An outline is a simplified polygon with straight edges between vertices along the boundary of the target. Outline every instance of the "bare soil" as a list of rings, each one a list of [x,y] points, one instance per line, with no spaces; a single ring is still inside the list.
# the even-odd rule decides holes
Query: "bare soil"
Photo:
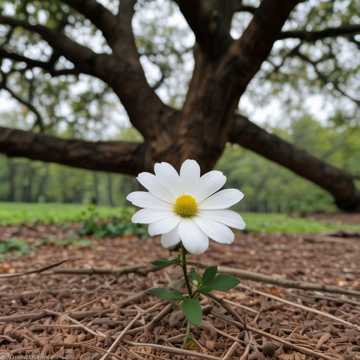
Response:
[[[184,319],[176,308],[164,316],[151,327],[146,327],[166,306],[165,302],[146,296],[124,303],[125,299],[153,286],[166,286],[178,271],[172,267],[143,276],[138,274],[116,275],[100,275],[38,274],[10,279],[0,279],[0,359],[23,358],[27,356],[38,359],[100,359],[135,316],[141,314],[107,359],[191,359],[208,358],[229,360],[242,359],[256,360],[273,359],[289,360],[318,359],[317,355],[311,356],[263,336],[242,330],[226,319],[231,319],[223,310],[205,299],[204,304],[210,311],[205,317],[202,327],[193,329],[195,341],[186,345],[198,355],[175,354],[172,349],[181,349],[186,326]],[[332,359],[360,360],[360,299],[328,294],[281,288],[253,282],[241,282],[251,287],[327,313],[351,323],[347,325],[320,315],[279,302],[248,290],[236,289],[225,295],[221,293],[216,294],[246,308],[232,307],[252,326],[277,336],[290,343],[322,354]],[[356,237],[338,238],[333,242],[330,237],[248,234],[239,234],[234,244],[230,246],[222,246],[212,243],[211,248],[205,255],[194,259],[206,263],[229,266],[296,280],[302,280],[360,290],[360,239]],[[148,263],[161,257],[169,257],[169,252],[161,248],[158,239],[128,238],[91,239],[91,247],[45,245],[25,256],[9,256],[0,263],[0,273],[19,272],[41,267],[66,258],[80,258],[65,264],[61,268],[109,268]],[[66,237],[72,228],[65,229],[54,226],[9,227],[0,229],[0,240],[16,235],[27,239],[31,245],[47,236]],[[170,348],[156,349],[145,344],[155,344]],[[224,333],[216,333],[214,327]],[[233,354],[227,353],[232,346]],[[234,346],[234,338],[239,340]],[[248,355],[244,353],[248,345]]]

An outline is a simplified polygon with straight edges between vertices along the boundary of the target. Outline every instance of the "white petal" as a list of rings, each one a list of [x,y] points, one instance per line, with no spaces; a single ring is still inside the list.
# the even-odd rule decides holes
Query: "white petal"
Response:
[[[225,189],[218,192],[206,199],[200,204],[199,208],[202,209],[206,209],[210,210],[215,209],[225,209],[232,206],[233,205],[240,201],[244,196],[244,194],[240,191],[236,189]]]
[[[194,218],[194,220],[197,225],[198,225],[205,234],[215,241],[224,244],[229,244],[233,242],[235,237],[234,233],[227,226],[205,218],[198,217]]]
[[[180,187],[180,178],[178,173],[174,167],[170,164],[166,162],[162,162],[160,163],[156,163],[154,166],[154,170],[157,177],[160,183],[175,197],[181,194],[182,190]]]
[[[180,239],[178,230],[178,226],[168,233],[162,235],[161,238],[161,245],[166,248],[170,248],[175,246],[176,245],[180,242]]]
[[[188,177],[192,178],[196,177],[200,177],[200,167],[196,160],[187,159],[189,160],[185,160],[182,165],[180,171],[180,176],[183,177]]]
[[[165,210],[169,210],[171,209],[171,205],[170,204],[159,199],[152,195],[148,192],[140,191],[130,193],[127,197],[127,200],[136,206],[141,207],[155,209]]]
[[[155,174],[160,177],[165,177],[169,179],[167,180],[173,180],[179,177],[179,175],[175,168],[170,164],[166,162],[163,162],[159,163],[155,163],[154,168]]]
[[[223,187],[226,181],[226,178],[221,171],[213,170],[201,176],[197,191],[196,190],[196,195],[199,202],[200,202],[210,196]]]
[[[181,219],[177,216],[173,214],[166,218],[150,224],[148,228],[149,235],[152,236],[163,234],[167,233],[174,229],[179,223]]]
[[[163,219],[172,215],[171,211],[169,210],[160,210],[145,208],[147,209],[142,209],[136,212],[132,217],[132,222],[134,223],[149,224]]]
[[[170,193],[159,181],[156,176],[150,173],[146,172],[142,172],[137,176],[137,180],[153,195],[158,198],[164,201],[170,202],[173,200],[173,196]]]
[[[183,193],[192,195],[196,195],[196,189],[198,188],[198,184],[200,180],[200,167],[198,163],[194,160],[186,160],[182,165],[180,170],[180,174],[182,190]]]
[[[208,249],[209,243],[209,239],[205,234],[193,221],[189,219],[185,219],[180,222],[179,227],[179,234],[183,245],[188,252],[192,254],[200,254],[204,252]]]
[[[234,211],[230,210],[202,210],[198,213],[200,217],[215,221],[221,223],[222,223],[233,228],[239,229],[241,230],[245,229],[246,225],[244,221],[240,215]]]

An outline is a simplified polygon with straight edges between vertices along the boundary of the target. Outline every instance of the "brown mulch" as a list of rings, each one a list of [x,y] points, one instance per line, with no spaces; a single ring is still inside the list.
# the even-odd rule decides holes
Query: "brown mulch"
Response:
[[[167,305],[148,295],[124,305],[125,299],[153,286],[165,286],[175,275],[176,270],[169,268],[161,271],[143,276],[131,274],[119,276],[109,275],[78,275],[40,274],[10,279],[0,279],[0,359],[32,357],[42,359],[100,359],[123,330],[137,314],[142,313],[132,327],[141,329],[127,333],[109,359],[195,359],[200,358],[175,354],[143,345],[134,345],[129,342],[149,343],[181,349],[186,325],[180,313],[175,309],[154,324],[152,328],[141,328],[157,316]],[[248,286],[333,315],[355,325],[348,326],[304,310],[278,302],[247,290],[233,290],[225,298],[250,309],[236,308],[239,314],[252,326],[282,338],[293,344],[327,355],[331,359],[360,360],[360,332],[356,325],[360,327],[360,299],[297,290],[285,289],[252,282],[242,282]],[[211,248],[205,255],[194,259],[206,263],[229,266],[267,274],[360,290],[360,240],[348,238],[343,241],[333,242],[321,237],[280,235],[240,234],[232,246],[220,246],[212,243]],[[158,239],[143,240],[130,238],[92,239],[91,247],[43,245],[27,256],[7,258],[0,263],[0,272],[18,272],[41,267],[66,258],[81,258],[61,266],[65,268],[106,268],[147,263],[157,258],[169,256],[169,252],[161,248]],[[204,326],[194,330],[195,342],[189,345],[198,353],[222,359],[235,340],[215,332],[212,326],[240,340],[228,360],[240,359],[251,338],[248,356],[242,359],[256,360],[272,359],[291,360],[314,359],[319,357],[307,355],[262,336],[242,330],[220,317],[229,315],[213,305],[212,311],[205,316]],[[13,236],[13,230],[33,244],[48,232],[54,236],[65,237],[71,229],[35,228],[4,228],[0,229],[0,240]],[[211,305],[206,300],[204,305]]]

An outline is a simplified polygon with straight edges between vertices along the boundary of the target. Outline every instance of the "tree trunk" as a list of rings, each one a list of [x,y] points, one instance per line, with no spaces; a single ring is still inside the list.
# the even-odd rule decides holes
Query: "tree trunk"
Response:
[[[99,181],[99,178],[97,173],[95,171],[92,175],[92,183],[93,193],[92,200],[91,202],[96,205],[98,205],[100,201]]]
[[[114,206],[113,189],[113,177],[111,173],[108,173],[107,176],[107,193],[108,201],[109,205],[113,207]]]
[[[32,167],[32,163],[29,161],[24,165],[23,169],[23,173],[22,192],[22,200],[23,202],[27,202],[29,203],[33,201],[32,193],[33,187],[33,182],[35,169]]]
[[[45,164],[45,172],[44,174],[40,174],[40,178],[38,181],[38,188],[35,196],[34,197],[35,201],[39,202],[40,199],[42,203],[45,199],[46,201],[47,194],[47,190],[50,172],[49,171],[49,164]]]
[[[7,201],[11,201],[12,202],[16,201],[16,182],[17,166],[13,159],[9,159],[7,160],[8,168],[8,188],[9,188],[8,192]]]
[[[234,79],[229,78],[229,64],[224,64],[223,59],[217,60],[210,60],[198,49],[195,58],[195,67],[193,75],[178,124],[177,141],[180,155],[177,160],[181,162],[188,158],[192,158],[200,162],[204,171],[213,168],[223,151],[225,147],[232,122],[232,116],[238,104],[239,98]]]

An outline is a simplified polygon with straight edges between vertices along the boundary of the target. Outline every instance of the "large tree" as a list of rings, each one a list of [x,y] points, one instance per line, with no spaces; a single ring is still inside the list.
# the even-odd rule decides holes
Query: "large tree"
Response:
[[[341,53],[346,55],[359,48],[360,24],[355,1],[324,1],[267,0],[246,2],[239,0],[176,0],[177,10],[186,20],[195,38],[195,44],[181,50],[182,54],[192,52],[194,64],[182,104],[160,96],[160,88],[172,63],[165,48],[161,61],[154,61],[162,74],[157,82],[151,83],[145,70],[147,63],[141,57],[158,55],[160,50],[141,43],[141,37],[134,34],[133,18],[135,13],[152,1],[122,0],[108,3],[95,0],[28,0],[3,1],[0,22],[3,36],[0,46],[1,70],[1,88],[25,106],[34,116],[32,132],[0,126],[0,152],[10,156],[19,156],[82,168],[123,173],[133,175],[143,170],[150,169],[155,161],[168,161],[177,166],[186,158],[198,159],[204,169],[212,168],[221,155],[227,142],[241,145],[289,169],[331,193],[340,209],[351,211],[360,210],[360,195],[352,175],[319,159],[260,127],[239,113],[239,102],[254,77],[262,71],[263,77],[283,83],[288,80],[292,90],[306,85],[328,87],[357,106],[360,102],[345,86],[353,80],[359,67],[353,56],[339,75]],[[84,103],[108,96],[110,91],[115,94],[125,110],[131,123],[141,134],[144,139],[142,143],[114,141],[91,141],[78,138],[71,139],[54,136],[49,123],[45,123],[38,105],[51,110],[50,123],[60,121],[56,107],[50,107],[48,98],[72,102],[71,95],[61,95],[70,89],[63,84],[65,80],[73,84],[81,80],[83,75],[101,80],[92,93],[85,95],[81,103],[72,103],[75,116],[85,119],[105,116],[100,105],[93,111],[83,108]],[[297,74],[306,73],[292,79],[290,74],[282,71],[288,61],[288,68],[298,68]],[[102,40],[94,45],[88,39],[101,33]],[[172,55],[180,51],[172,43]],[[305,71],[303,66],[311,66],[312,72]],[[245,14],[250,18],[238,18],[238,14]],[[40,89],[39,99],[33,99]]]

